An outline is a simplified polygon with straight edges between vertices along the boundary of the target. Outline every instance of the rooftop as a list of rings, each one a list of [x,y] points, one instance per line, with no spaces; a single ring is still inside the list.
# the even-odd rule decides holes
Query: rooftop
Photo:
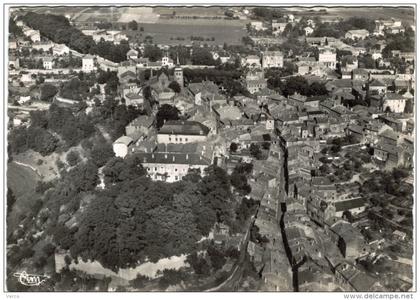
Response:
[[[205,136],[209,134],[210,129],[206,126],[198,122],[194,121],[168,120],[162,127],[159,131],[159,134],[173,134],[196,135],[200,135]]]

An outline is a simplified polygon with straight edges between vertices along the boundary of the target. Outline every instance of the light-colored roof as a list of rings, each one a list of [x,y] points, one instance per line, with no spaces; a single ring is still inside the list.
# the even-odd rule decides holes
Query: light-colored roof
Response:
[[[133,139],[131,137],[127,136],[121,136],[121,137],[117,139],[114,143],[115,144],[123,144],[127,146],[129,146],[133,141]]]

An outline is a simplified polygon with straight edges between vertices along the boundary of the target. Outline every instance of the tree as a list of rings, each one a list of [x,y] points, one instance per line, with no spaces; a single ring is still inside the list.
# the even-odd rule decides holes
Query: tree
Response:
[[[74,151],[71,151],[67,154],[66,159],[68,163],[70,166],[74,166],[78,163],[79,163],[81,159],[79,154],[78,152],[73,150]]]
[[[105,184],[109,184],[109,183],[113,184],[126,181],[133,178],[144,176],[146,173],[143,167],[142,167],[140,159],[135,155],[131,155],[125,159],[118,157],[113,158],[107,162],[103,170]]]
[[[179,93],[181,92],[181,88],[179,84],[177,83],[179,82],[173,81],[168,85],[170,86],[167,86],[175,92],[175,93]]]
[[[139,274],[137,274],[136,278],[130,281],[131,286],[132,286],[137,289],[141,289],[145,287],[146,283],[150,281],[150,278],[146,276]]]
[[[324,83],[319,82],[315,81],[317,82],[313,82],[309,87],[309,90],[308,95],[313,96],[325,95],[328,94],[328,90],[326,88]]]
[[[309,88],[307,80],[304,77],[300,76],[296,76],[292,77],[289,77],[286,79],[285,88],[283,91],[284,96],[294,95],[292,94],[297,93],[298,93],[302,95],[308,95]]]
[[[193,269],[196,274],[199,275],[204,275],[206,276],[210,274],[210,267],[206,259],[201,256],[199,257],[196,252],[195,252],[187,256],[187,261]]]
[[[30,114],[31,126],[36,127],[38,127],[46,129],[48,126],[48,116],[46,112],[44,111],[37,110],[35,111],[31,111]]]
[[[163,276],[162,276],[159,281],[159,285],[162,289],[166,289],[167,288],[171,285],[175,285],[179,283],[184,279],[185,275],[181,270],[170,269],[166,269],[162,271]]]
[[[205,48],[195,47],[193,50],[191,59],[194,66],[195,65],[215,65],[215,61],[209,49]]]
[[[51,84],[45,83],[41,85],[40,92],[40,100],[51,102],[53,98],[57,93],[58,92],[57,88],[53,85]]]
[[[211,263],[214,270],[218,270],[221,269],[226,262],[226,258],[224,256],[223,252],[222,252],[216,248],[216,247],[212,242],[207,249],[207,252],[210,258]]]
[[[95,144],[91,152],[91,155],[93,163],[98,167],[100,167],[104,166],[109,159],[114,156],[114,153],[113,148],[111,144],[106,142],[103,142]]]
[[[172,106],[168,104],[163,104],[165,105],[160,106],[156,116],[156,125],[159,130],[167,120],[179,120],[179,115],[180,113],[178,109],[174,106]]]
[[[257,159],[261,159],[262,157],[262,153],[260,147],[256,144],[252,143],[250,146],[250,151],[251,155]]]
[[[13,189],[7,188],[7,214],[8,214],[12,211],[14,203],[16,202],[16,198],[12,190]]]
[[[376,63],[374,59],[373,59],[371,55],[367,54],[368,55],[361,55],[358,57],[359,65],[360,68],[367,68],[369,69],[376,68]]]
[[[237,189],[240,194],[245,195],[250,193],[251,192],[251,188],[249,184],[247,183],[247,179],[245,175],[241,174],[234,170],[230,178],[232,186],[233,186]]]
[[[132,21],[128,23],[128,28],[134,31],[137,31],[138,29],[138,23],[134,20],[132,20]]]
[[[144,55],[142,56],[149,58],[149,59],[151,62],[155,62],[160,59],[162,58],[163,54],[159,47],[158,47],[155,45],[147,45],[145,46]]]
[[[235,152],[238,150],[238,144],[237,144],[233,142],[230,144],[229,150],[230,148],[230,152],[234,153]]]

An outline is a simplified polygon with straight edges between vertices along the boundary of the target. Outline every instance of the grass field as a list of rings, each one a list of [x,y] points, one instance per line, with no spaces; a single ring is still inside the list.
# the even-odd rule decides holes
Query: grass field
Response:
[[[205,39],[215,37],[214,41],[201,42],[203,43],[221,45],[225,42],[229,44],[241,44],[242,37],[247,34],[245,27],[234,26],[214,25],[200,25],[170,24],[162,24],[159,23],[155,24],[140,24],[139,26],[144,28],[144,32],[136,32],[134,33],[143,35],[139,38],[139,42],[143,42],[144,38],[149,35],[153,37],[153,43],[158,44],[178,45],[193,44],[189,37],[193,36],[197,37],[197,36],[205,38]],[[178,37],[186,39],[184,40],[177,40]],[[133,32],[128,32],[129,35],[133,35]]]

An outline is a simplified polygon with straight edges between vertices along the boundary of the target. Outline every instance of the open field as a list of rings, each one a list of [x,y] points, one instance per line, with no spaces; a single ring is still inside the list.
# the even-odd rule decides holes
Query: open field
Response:
[[[242,37],[247,34],[245,28],[236,26],[227,27],[222,25],[196,25],[170,24],[172,25],[156,23],[158,24],[139,24],[139,27],[144,27],[144,32],[131,32],[133,31],[126,32],[130,35],[141,34],[141,36],[138,40],[138,42],[142,42],[146,36],[153,36],[153,43],[158,44],[179,45],[177,44],[188,45],[192,44],[191,36],[207,38],[210,39],[214,37],[215,41],[210,41],[200,42],[203,43],[221,45],[225,42],[229,44],[241,44]],[[184,40],[177,40],[177,38],[184,38]]]

